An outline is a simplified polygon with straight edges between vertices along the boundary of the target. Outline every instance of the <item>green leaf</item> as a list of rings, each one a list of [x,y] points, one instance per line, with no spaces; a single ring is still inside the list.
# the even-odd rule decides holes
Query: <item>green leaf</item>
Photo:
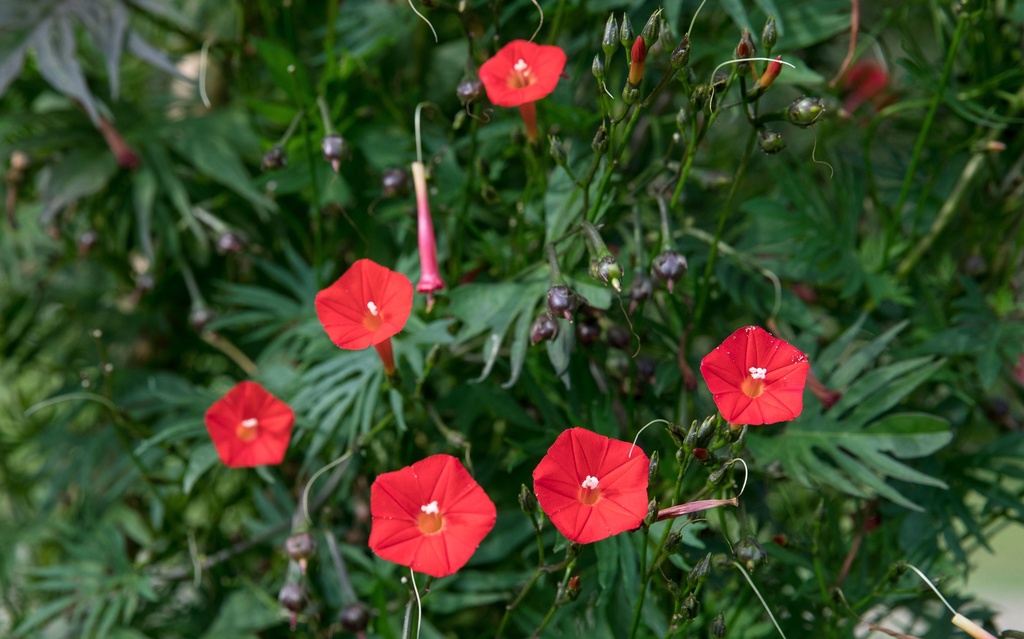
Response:
[[[909,320],[904,320],[891,328],[865,346],[858,348],[856,352],[832,372],[828,379],[828,385],[833,388],[843,389],[873,361],[881,354],[892,340],[909,324]]]
[[[249,588],[232,592],[221,607],[217,617],[201,639],[238,639],[252,635],[280,623],[281,617],[276,606],[268,605],[268,598],[261,596]]]
[[[107,149],[99,147],[77,149],[69,153],[55,164],[43,170],[41,189],[42,210],[39,216],[42,222],[47,225],[68,205],[82,198],[96,193],[104,188],[117,171],[116,160]]]
[[[219,459],[217,452],[212,443],[205,442],[194,447],[190,455],[187,468],[183,478],[183,493],[189,494],[192,488],[202,475],[215,465]]]

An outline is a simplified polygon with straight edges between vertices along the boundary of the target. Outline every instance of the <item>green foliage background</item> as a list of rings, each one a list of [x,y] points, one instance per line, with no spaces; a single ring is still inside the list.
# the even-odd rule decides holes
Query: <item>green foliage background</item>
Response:
[[[407,571],[372,556],[366,546],[372,478],[440,451],[458,455],[498,506],[498,524],[462,572],[429,584],[419,636],[708,636],[720,612],[732,638],[777,634],[734,561],[744,563],[787,636],[847,637],[860,622],[901,610],[919,637],[949,637],[948,613],[900,562],[911,562],[936,578],[953,605],[981,622],[990,614],[961,590],[971,557],[995,531],[1023,520],[1024,376],[1022,61],[1023,4],[1009,1],[860,6],[856,58],[888,69],[890,83],[878,100],[848,113],[840,71],[850,38],[851,3],[725,0],[702,7],[689,0],[665,1],[660,42],[650,49],[638,117],[618,123],[603,154],[590,146],[599,127],[622,113],[626,63],[620,46],[605,66],[608,98],[591,72],[608,16],[628,11],[637,32],[659,5],[600,0],[547,2],[538,42],[559,44],[569,55],[564,78],[538,109],[542,126],[566,146],[566,167],[524,141],[516,111],[457,101],[454,87],[507,40],[531,37],[539,17],[530,1],[415,2],[439,37],[402,1],[0,0],[0,142],[7,213],[0,240],[0,632],[10,637],[328,637],[348,634],[337,615],[361,605],[371,614],[365,636],[399,638],[416,619]],[[520,487],[558,433],[576,424],[629,441],[649,420],[666,419],[687,431],[716,410],[696,371],[703,356],[740,325],[767,325],[807,354],[817,380],[841,396],[830,408],[808,389],[803,415],[792,423],[753,429],[736,446],[718,440],[720,461],[740,455],[751,471],[740,505],[588,545],[566,565],[566,540],[517,506]],[[421,295],[395,346],[400,378],[387,382],[374,352],[338,351],[315,319],[313,296],[362,256],[418,278],[414,198],[383,194],[381,175],[416,159],[413,111],[423,101],[422,140],[445,288],[429,313]],[[237,381],[253,377],[296,409],[297,423],[286,461],[277,467],[233,471],[220,465],[202,422],[205,409]],[[690,98],[727,67],[744,26],[758,33],[770,13],[778,18],[776,54],[791,62],[747,118],[734,73],[709,105]],[[650,490],[662,507],[699,497],[732,497],[744,479],[735,466],[721,485],[658,425],[643,431],[640,446],[661,456]],[[553,342],[530,346],[529,334],[551,280],[544,246],[553,241],[564,277],[590,304]],[[319,468],[351,452],[309,488],[310,531],[321,543],[303,582],[308,596],[293,631],[276,593],[299,576],[281,547],[290,530],[304,528],[302,492]],[[665,246],[686,255],[690,269],[671,294],[662,286],[630,316],[628,290]],[[622,295],[589,278],[580,221],[594,221],[627,272]],[[321,159],[319,98],[351,151],[337,174]],[[772,117],[802,95],[821,97],[827,110],[809,129]],[[295,134],[282,143],[288,167],[260,173],[260,160],[299,113]],[[779,130],[789,148],[776,156],[756,151],[756,130]],[[692,22],[688,68],[672,76],[669,56]],[[696,589],[686,576],[708,554],[711,576]],[[624,349],[607,335],[624,329],[631,340]],[[565,593],[571,576],[580,577],[575,599]]]

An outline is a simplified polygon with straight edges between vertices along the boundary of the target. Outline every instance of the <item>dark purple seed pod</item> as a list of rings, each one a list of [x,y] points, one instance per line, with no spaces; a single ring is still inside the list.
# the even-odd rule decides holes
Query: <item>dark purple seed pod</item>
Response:
[[[83,257],[87,256],[98,242],[99,237],[96,231],[90,229],[81,233],[77,238],[76,242],[78,251],[78,256]]]
[[[669,250],[662,253],[655,258],[652,265],[652,274],[666,283],[667,288],[671,292],[673,291],[674,283],[680,279],[687,271],[688,266],[686,258],[678,252]]]
[[[322,141],[321,147],[324,159],[330,163],[335,172],[339,170],[341,161],[345,159],[348,155],[348,146],[346,141],[339,135],[335,134],[331,134],[324,137]]]
[[[283,168],[287,166],[287,159],[284,150],[278,146],[274,146],[264,154],[261,163],[261,170],[264,171]]]
[[[630,290],[630,301],[629,313],[631,316],[641,302],[649,300],[653,294],[653,283],[651,279],[643,274],[639,274],[633,280]]]
[[[386,198],[400,197],[405,195],[408,191],[409,187],[409,177],[407,172],[401,168],[391,168],[383,172],[381,180],[382,196]]]
[[[216,318],[216,313],[204,306],[194,309],[190,314],[188,320],[193,329],[200,333],[204,331],[208,324]]]
[[[236,253],[240,252],[244,249],[246,242],[241,236],[231,231],[225,231],[218,236],[216,244],[216,249],[219,254],[223,255],[229,253]]]
[[[309,532],[304,531],[293,534],[286,539],[284,546],[286,554],[293,560],[299,562],[304,561],[316,554],[318,544],[315,539]]]
[[[629,349],[631,342],[631,337],[629,331],[623,327],[619,326],[611,326],[607,332],[607,340],[610,346],[624,351]]]
[[[547,305],[551,313],[556,316],[562,316],[569,321],[572,321],[573,314],[580,303],[580,298],[574,291],[567,286],[563,285],[551,286],[547,294]]]
[[[655,380],[656,364],[655,360],[649,357],[639,357],[636,361],[636,371],[638,378],[639,378],[652,384]]]
[[[283,585],[279,592],[278,601],[283,607],[293,613],[301,612],[305,606],[305,591],[301,584],[296,582],[288,582]]]
[[[577,341],[584,346],[591,346],[597,342],[601,336],[601,328],[596,318],[591,316],[587,316],[581,321],[576,324]]]
[[[456,94],[461,104],[465,106],[477,100],[483,95],[484,89],[482,82],[476,77],[470,77],[466,76],[456,85]]]
[[[753,572],[758,564],[767,562],[767,555],[762,546],[758,543],[756,539],[748,535],[738,542],[734,547],[734,554],[739,561],[744,564],[748,571]]]
[[[558,321],[548,313],[544,313],[537,318],[531,328],[530,334],[532,345],[544,340],[552,340],[556,338],[559,331]]]
[[[368,627],[370,616],[369,611],[364,604],[357,602],[343,607],[339,614],[339,621],[344,631],[355,634],[363,632]]]

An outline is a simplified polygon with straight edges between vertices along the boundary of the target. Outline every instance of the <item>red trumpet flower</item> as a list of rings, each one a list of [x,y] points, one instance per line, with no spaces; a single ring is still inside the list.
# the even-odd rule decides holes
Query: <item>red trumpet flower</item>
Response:
[[[559,46],[539,45],[525,40],[515,40],[508,43],[480,67],[479,75],[490,101],[497,106],[510,107],[519,106],[530,142],[536,142],[539,137],[536,121],[535,102],[545,97],[554,91],[566,62],[566,54]]]
[[[802,352],[784,341],[773,337],[760,327],[748,326],[737,330],[703,359],[699,368],[724,419],[733,424],[760,425],[792,420],[802,412],[802,396],[809,367],[806,357]]]
[[[371,486],[371,505],[372,523],[369,546],[374,553],[385,559],[435,577],[449,576],[463,567],[495,524],[496,510],[492,501],[457,459],[449,455],[437,454],[396,471],[379,475]]]
[[[395,372],[395,366],[390,338],[402,330],[411,312],[413,292],[411,282],[403,275],[367,259],[357,261],[335,282],[317,294],[315,302],[318,317],[329,337],[340,348],[356,351],[373,345],[378,352],[389,376]]]
[[[244,381],[239,383],[207,410],[205,420],[208,431],[220,458],[225,465],[236,468],[279,464],[283,459],[290,440],[295,414],[288,405],[267,391],[258,382]]]

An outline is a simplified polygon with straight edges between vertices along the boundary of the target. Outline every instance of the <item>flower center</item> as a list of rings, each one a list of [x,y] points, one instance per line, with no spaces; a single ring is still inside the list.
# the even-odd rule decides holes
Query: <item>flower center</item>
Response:
[[[436,534],[442,530],[444,521],[439,509],[438,502],[435,500],[427,504],[421,506],[422,513],[417,517],[417,525],[421,532],[427,535]]]
[[[580,502],[587,505],[594,505],[599,501],[600,497],[599,479],[595,476],[587,475],[581,484],[581,489],[579,495]]]
[[[364,327],[369,331],[376,331],[382,326],[382,319],[380,315],[380,309],[373,300],[366,302],[366,306],[368,313],[364,315],[363,322]]]
[[[256,438],[258,431],[259,422],[257,418],[249,418],[242,420],[236,430],[236,435],[242,442],[249,442]]]
[[[519,59],[513,67],[508,79],[508,84],[509,88],[520,89],[536,83],[537,79],[533,74],[529,65],[524,59]]]
[[[764,390],[767,372],[767,368],[755,367],[750,367],[748,370],[749,373],[740,384],[740,388],[744,394],[751,398],[755,398],[760,396]]]

